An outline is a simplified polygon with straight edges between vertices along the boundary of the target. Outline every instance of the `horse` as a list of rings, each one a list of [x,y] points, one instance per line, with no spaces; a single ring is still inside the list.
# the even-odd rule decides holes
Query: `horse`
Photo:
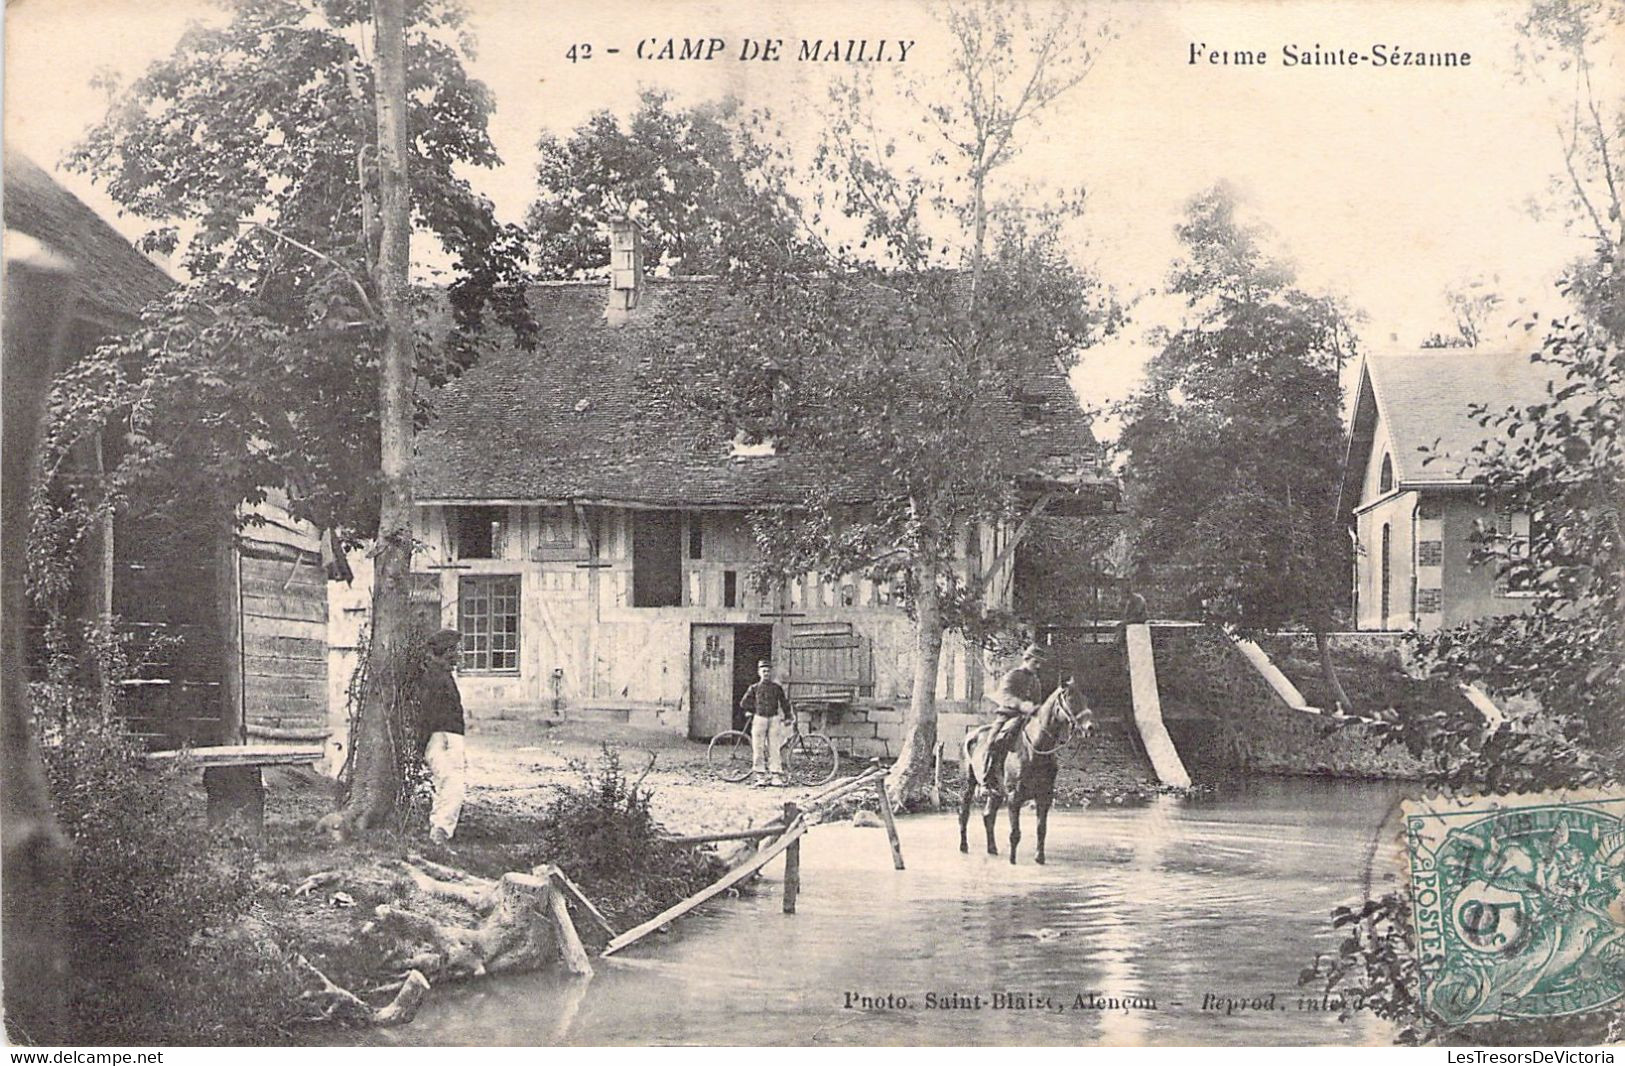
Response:
[[[1001,805],[1009,807],[1009,862],[1017,863],[1017,847],[1021,839],[1020,809],[1028,800],[1035,803],[1037,818],[1036,864],[1044,864],[1047,821],[1058,771],[1056,753],[1077,734],[1086,734],[1092,726],[1092,713],[1074,679],[1068,676],[1024,723],[1012,747],[1006,752],[1002,769],[1002,794],[975,780],[976,749],[990,740],[997,725],[987,724],[967,734],[963,753],[964,781],[959,814],[960,852],[969,852],[966,830],[972,802],[978,789],[983,793],[987,854],[998,855],[994,834],[997,813]]]

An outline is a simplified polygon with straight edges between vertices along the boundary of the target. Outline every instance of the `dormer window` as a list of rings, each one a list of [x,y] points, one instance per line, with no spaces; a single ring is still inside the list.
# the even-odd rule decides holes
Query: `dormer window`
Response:
[[[1379,478],[1379,491],[1385,493],[1391,491],[1394,485],[1393,466],[1390,455],[1384,454],[1382,461]]]

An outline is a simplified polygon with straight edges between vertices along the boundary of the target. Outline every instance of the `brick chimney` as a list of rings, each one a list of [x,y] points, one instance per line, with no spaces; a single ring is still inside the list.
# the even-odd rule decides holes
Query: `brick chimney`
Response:
[[[623,324],[632,310],[636,308],[641,294],[643,268],[642,259],[641,236],[637,228],[630,218],[619,216],[610,221],[610,289],[607,318],[611,324]]]

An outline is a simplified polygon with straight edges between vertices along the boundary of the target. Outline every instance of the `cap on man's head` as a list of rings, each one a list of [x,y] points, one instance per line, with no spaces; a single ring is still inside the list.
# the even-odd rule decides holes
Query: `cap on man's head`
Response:
[[[1041,661],[1046,660],[1049,656],[1049,649],[1043,645],[1037,644],[1031,644],[1022,652],[1022,659],[1031,659]]]
[[[773,665],[772,661],[768,659],[760,659],[757,664],[757,668],[771,668]]]
[[[442,654],[461,647],[461,635],[459,631],[454,629],[442,629],[433,635],[428,642],[429,650],[435,654]]]

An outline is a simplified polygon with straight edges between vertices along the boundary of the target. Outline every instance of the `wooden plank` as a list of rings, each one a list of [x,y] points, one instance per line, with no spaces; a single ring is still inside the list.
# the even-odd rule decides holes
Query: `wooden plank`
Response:
[[[579,976],[591,976],[593,972],[592,965],[568,912],[564,895],[555,882],[549,881],[547,885],[548,905],[558,936],[562,959],[570,972]],[[526,876],[511,874],[510,877]]]
[[[285,619],[294,619],[317,622],[325,622],[327,617],[327,605],[325,599],[307,598],[291,592],[286,594],[252,593],[245,589],[243,595],[243,610],[245,615],[254,615]]]
[[[244,727],[245,736],[253,739],[271,741],[324,741],[333,731],[324,724],[312,724],[304,726],[269,726],[250,721]]]
[[[893,814],[883,778],[876,778],[875,783],[880,809],[887,833],[895,869],[900,871],[905,868]]]
[[[245,653],[252,657],[325,661],[329,649],[326,640],[301,636],[283,635],[262,630],[248,634],[245,638]]]
[[[640,940],[666,923],[681,916],[757,872],[805,834],[807,827],[804,821],[799,821],[788,829],[782,837],[750,859],[708,887],[676,904],[640,925],[612,940],[602,954],[607,957]]]
[[[757,840],[779,835],[784,831],[784,824],[775,823],[768,826],[739,830],[676,836],[660,836],[660,840],[666,843],[690,845],[728,841]]]
[[[303,700],[308,699],[325,700],[327,693],[327,682],[325,676],[311,676],[255,674],[248,676],[257,680],[258,684],[246,686],[249,692],[256,691],[271,699]]]
[[[184,765],[217,766],[291,765],[318,761],[325,756],[325,748],[320,745],[222,745],[149,753],[144,757],[148,765],[158,766],[178,762]]]
[[[244,560],[245,568],[251,565],[268,568],[266,572],[251,577],[246,570],[243,579],[243,593],[261,595],[303,594],[316,599],[326,600],[326,581],[319,571],[313,571],[306,566],[290,573],[291,563],[268,563],[258,560]]]
[[[243,617],[244,639],[251,641],[257,636],[296,638],[304,640],[325,641],[326,629],[325,621],[313,621],[271,617],[245,611]]]
[[[569,893],[588,913],[599,926],[612,938],[618,934],[608,920],[573,881],[556,865],[547,865],[531,872],[543,871],[552,878],[556,886]]]
[[[265,677],[325,678],[327,674],[327,657],[299,657],[270,655],[245,652],[244,657],[245,672],[249,675]]]

